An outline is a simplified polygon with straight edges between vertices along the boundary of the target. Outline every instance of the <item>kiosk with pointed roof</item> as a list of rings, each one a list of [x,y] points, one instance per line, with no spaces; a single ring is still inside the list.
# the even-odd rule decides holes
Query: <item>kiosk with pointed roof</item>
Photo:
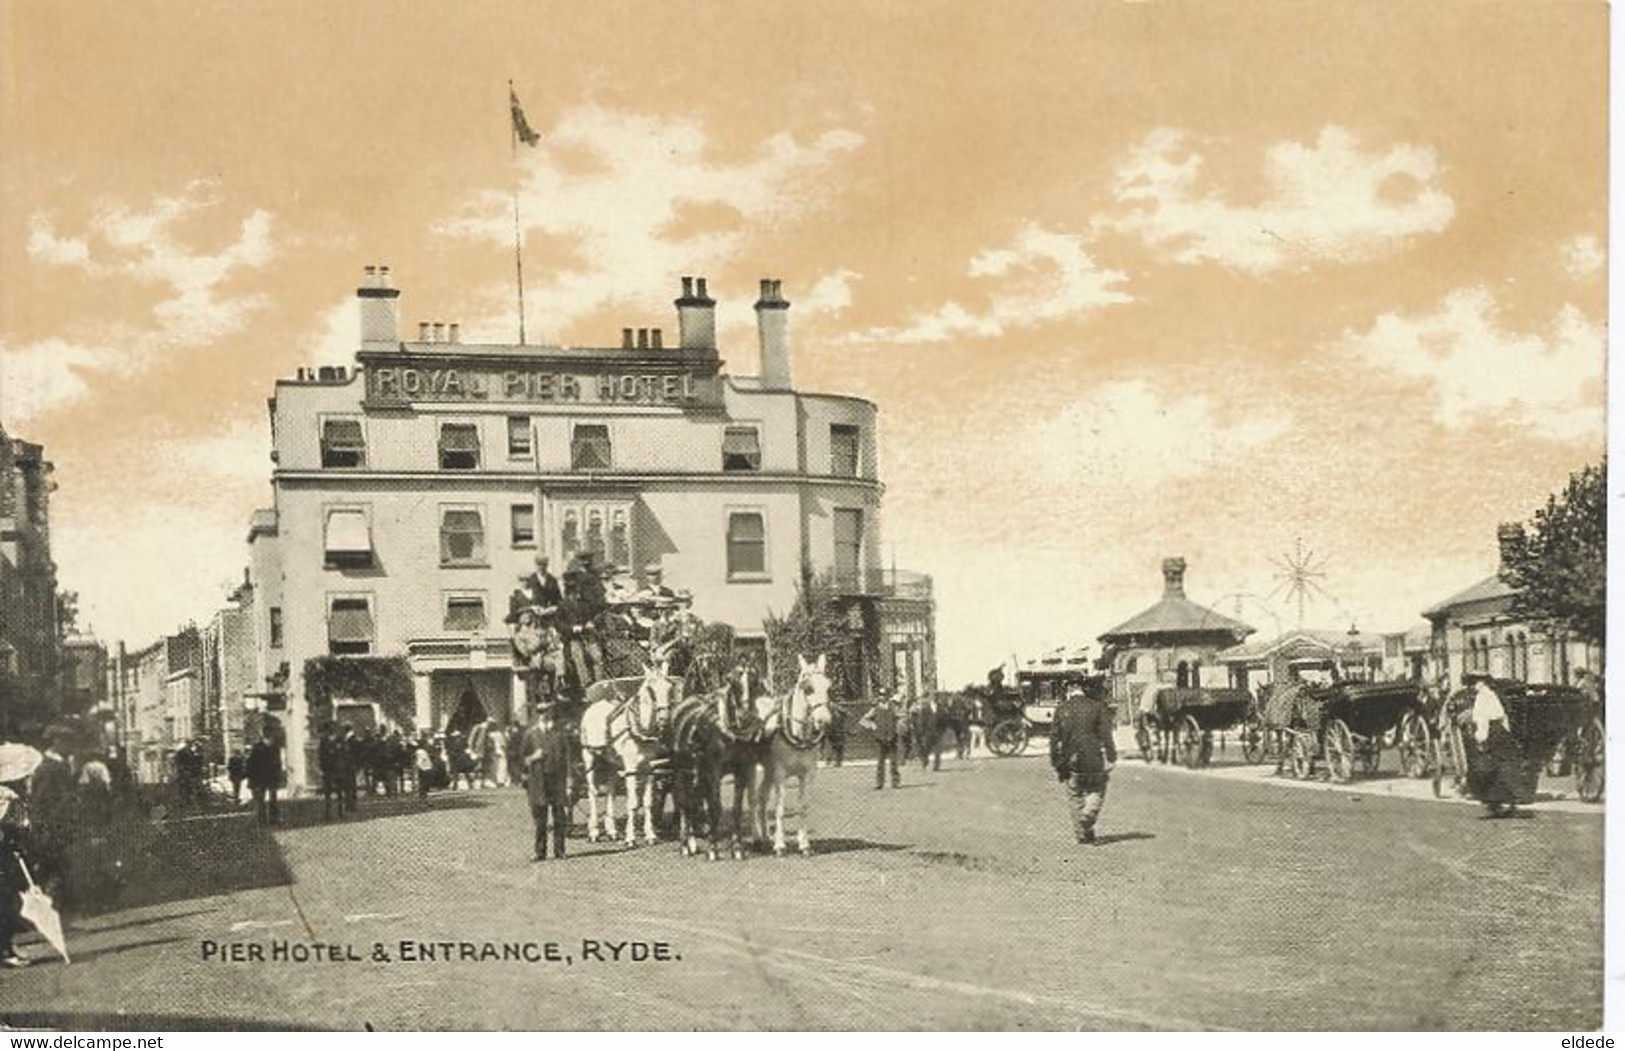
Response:
[[[1159,601],[1098,637],[1103,647],[1101,663],[1112,671],[1113,698],[1125,701],[1136,697],[1145,683],[1154,681],[1183,687],[1203,685],[1202,668],[1212,668],[1213,685],[1225,685],[1226,676],[1215,655],[1239,643],[1256,630],[1252,627],[1187,599],[1184,588],[1185,558],[1176,556],[1163,559],[1164,594]]]

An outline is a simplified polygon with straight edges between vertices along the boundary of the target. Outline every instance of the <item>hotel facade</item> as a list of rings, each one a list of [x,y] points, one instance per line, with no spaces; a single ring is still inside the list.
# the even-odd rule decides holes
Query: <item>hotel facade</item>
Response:
[[[844,667],[846,695],[856,702],[877,685],[935,689],[934,612],[929,578],[910,573],[904,585],[882,571],[876,405],[857,397],[796,391],[791,384],[788,309],[778,281],[764,280],[756,306],[760,343],[760,376],[730,376],[716,346],[715,308],[704,279],[683,278],[674,344],[658,329],[623,329],[618,346],[578,347],[462,343],[457,325],[422,323],[413,341],[400,338],[399,292],[385,267],[369,267],[357,295],[362,335],[354,366],[311,369],[277,383],[271,402],[274,507],[255,512],[249,531],[256,667],[268,687],[253,703],[283,724],[292,783],[306,783],[313,743],[302,680],[307,659],[330,655],[401,657],[413,673],[413,729],[440,728],[461,707],[503,720],[518,713],[505,616],[509,594],[542,553],[560,576],[576,552],[593,551],[611,575],[639,587],[653,580],[692,594],[697,616],[732,625],[742,646],[766,651],[763,618],[790,610],[802,581],[827,575],[849,608],[849,621],[879,633],[876,667]],[[355,711],[367,698],[343,698]]]

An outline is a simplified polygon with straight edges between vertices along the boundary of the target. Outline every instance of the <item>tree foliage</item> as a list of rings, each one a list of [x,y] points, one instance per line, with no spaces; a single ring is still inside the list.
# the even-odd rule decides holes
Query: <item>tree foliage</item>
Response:
[[[850,699],[864,696],[873,683],[847,682],[848,668],[866,667],[872,677],[878,666],[878,626],[875,611],[860,601],[842,600],[826,574],[804,581],[790,610],[781,615],[771,614],[763,621],[770,655],[772,685],[776,693],[789,690],[793,686],[799,671],[798,656],[814,661],[820,655],[826,656],[826,667],[838,695]]]
[[[1513,611],[1549,629],[1566,629],[1586,641],[1601,644],[1605,636],[1606,604],[1607,479],[1605,461],[1572,474],[1564,492],[1552,495],[1516,538],[1508,538],[1504,544],[1502,580],[1518,590]]]
[[[320,656],[307,660],[304,667],[304,693],[306,698],[310,732],[318,732],[332,717],[336,698],[377,703],[384,714],[397,725],[408,731],[414,729],[415,705],[412,671],[405,657],[346,656]]]

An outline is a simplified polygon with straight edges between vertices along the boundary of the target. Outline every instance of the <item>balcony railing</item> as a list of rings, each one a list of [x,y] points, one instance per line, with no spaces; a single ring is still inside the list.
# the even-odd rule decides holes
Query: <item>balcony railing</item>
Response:
[[[833,583],[837,593],[845,597],[893,598],[930,603],[933,597],[932,578],[927,574],[906,570],[869,569],[834,573]]]

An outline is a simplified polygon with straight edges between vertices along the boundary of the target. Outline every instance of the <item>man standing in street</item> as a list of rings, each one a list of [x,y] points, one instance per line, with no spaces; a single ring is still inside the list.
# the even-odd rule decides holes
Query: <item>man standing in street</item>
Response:
[[[542,861],[547,859],[549,824],[551,820],[554,858],[562,859],[565,855],[565,840],[569,825],[569,779],[572,747],[571,736],[565,721],[557,716],[552,705],[540,706],[521,740],[526,774],[527,794],[535,828],[533,861]]]
[[[280,825],[277,797],[282,780],[282,763],[281,750],[267,729],[262,730],[260,739],[251,748],[248,757],[248,779],[259,825]]]
[[[883,690],[878,701],[861,720],[859,724],[872,730],[878,749],[875,790],[884,789],[886,768],[889,761],[892,788],[901,788],[897,756],[900,714],[896,704],[895,692]]]
[[[1076,838],[1080,844],[1093,844],[1096,839],[1095,827],[1102,809],[1109,776],[1116,759],[1112,712],[1105,702],[1104,679],[1095,677],[1068,687],[1065,699],[1056,709],[1051,738],[1051,761],[1059,780],[1068,784]]]

